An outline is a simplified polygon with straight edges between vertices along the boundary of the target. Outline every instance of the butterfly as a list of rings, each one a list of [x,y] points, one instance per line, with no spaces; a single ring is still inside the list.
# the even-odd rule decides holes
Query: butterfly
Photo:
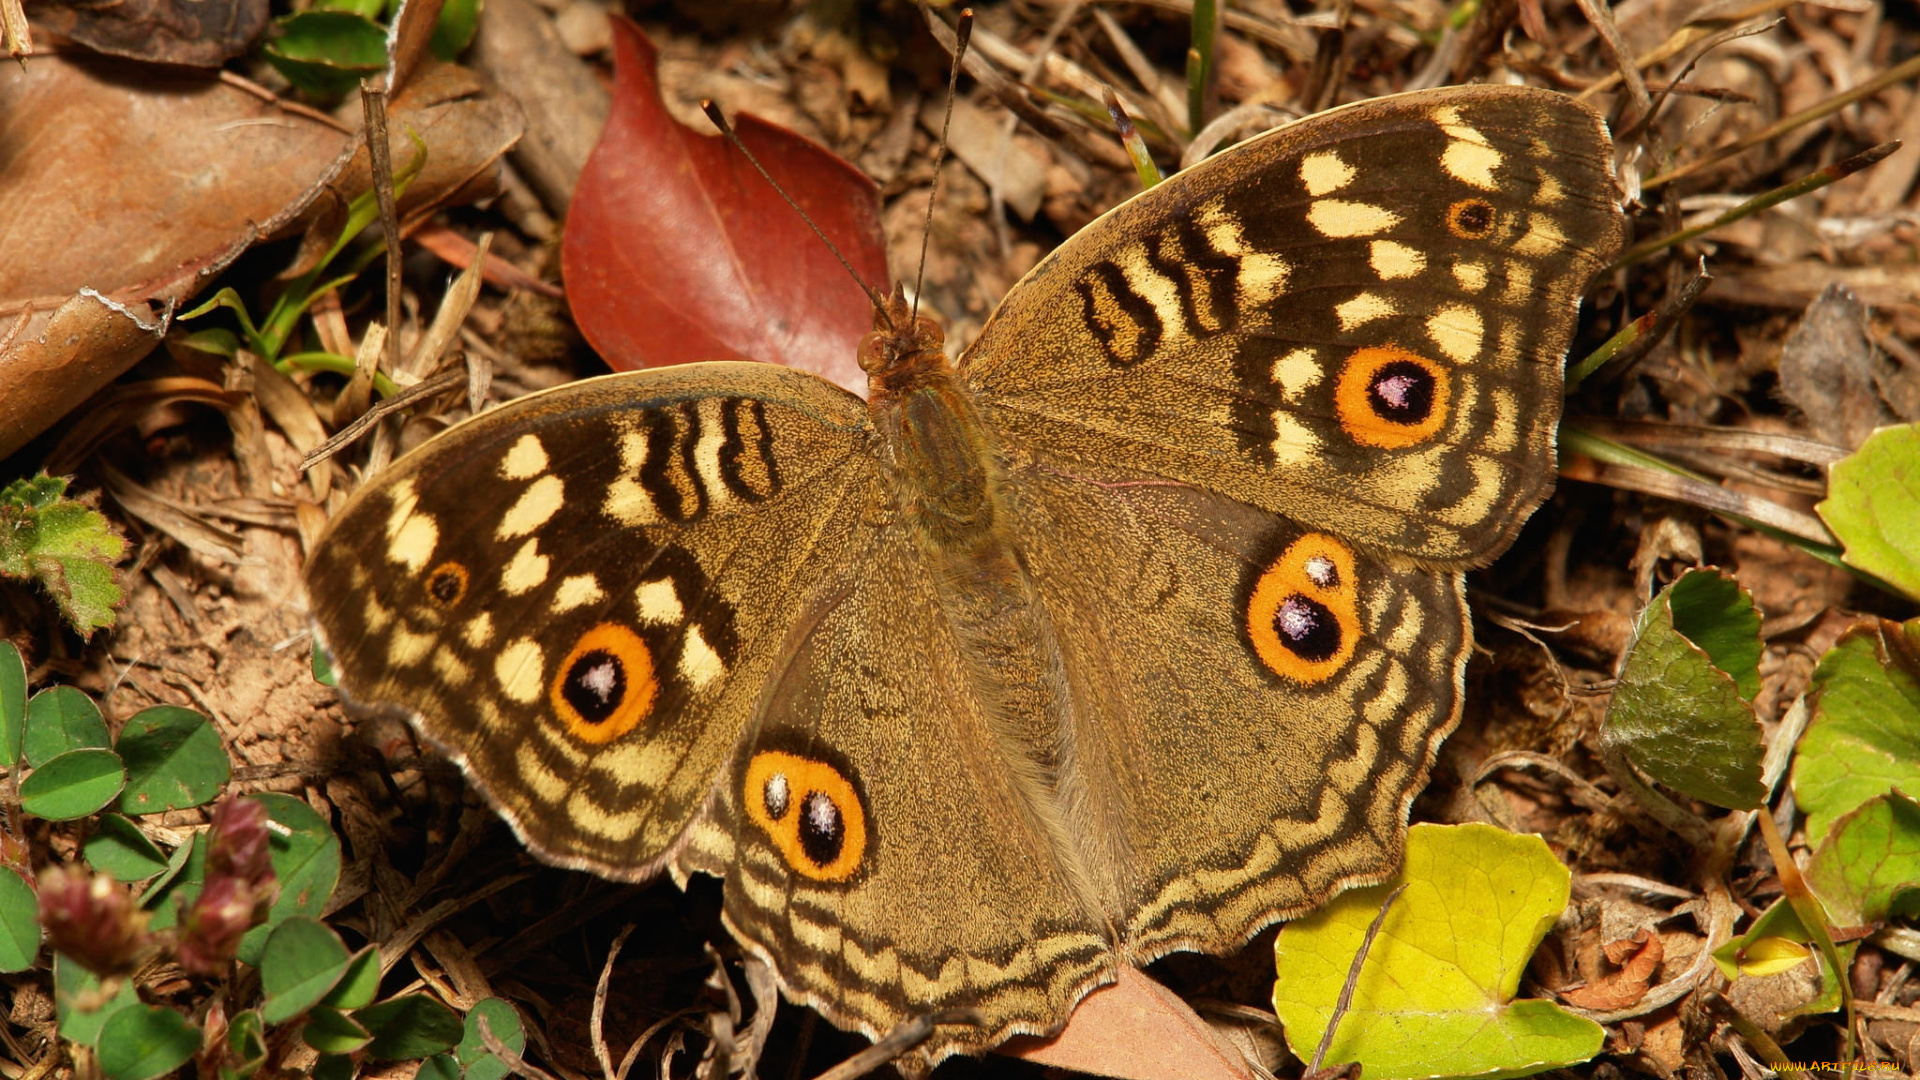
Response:
[[[1409,805],[1458,716],[1471,633],[1461,574],[1501,552],[1551,488],[1564,363],[1583,288],[1623,242],[1605,123],[1566,96],[1520,87],[1457,87],[1381,98],[1307,118],[1234,147],[1115,207],[1023,277],[955,365],[932,321],[913,319],[896,291],[860,349],[868,401],[800,371],[743,362],[706,363],[593,378],[518,399],[444,432],[360,488],[315,548],[305,579],[314,618],[350,697],[406,712],[545,860],[623,880],[708,873],[724,880],[724,923],[798,1001],[871,1036],[935,1009],[971,1008],[970,1021],[939,1026],[907,1068],[1058,1028],[1089,989],[1176,949],[1218,953],[1397,866]]]

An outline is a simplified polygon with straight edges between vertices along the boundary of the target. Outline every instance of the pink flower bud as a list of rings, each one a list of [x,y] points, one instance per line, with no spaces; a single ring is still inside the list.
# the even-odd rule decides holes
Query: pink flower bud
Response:
[[[53,948],[101,976],[132,973],[152,940],[146,931],[149,914],[136,909],[128,889],[108,875],[91,872],[84,868],[54,865],[41,872],[38,887],[40,916]]]

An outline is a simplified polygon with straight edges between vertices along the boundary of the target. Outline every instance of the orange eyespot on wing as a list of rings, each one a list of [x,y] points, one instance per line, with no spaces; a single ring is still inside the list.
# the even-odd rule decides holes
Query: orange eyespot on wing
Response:
[[[457,562],[447,561],[439,564],[430,571],[424,583],[426,592],[431,602],[440,609],[452,609],[466,596],[469,582],[469,574],[464,566]]]
[[[785,752],[768,750],[756,754],[746,770],[743,797],[750,818],[770,837],[791,869],[808,878],[820,881],[846,881],[860,868],[868,840],[866,808],[851,778],[834,765]]]
[[[1495,209],[1488,201],[1477,198],[1470,198],[1457,201],[1449,206],[1446,217],[1446,226],[1454,236],[1464,239],[1480,239],[1490,234],[1496,221]]]
[[[1419,355],[1397,347],[1368,347],[1351,353],[1339,374],[1335,392],[1336,411],[1343,430],[1359,444],[1385,449],[1400,449],[1426,441],[1439,431],[1448,416],[1452,383],[1446,367]]]
[[[1360,632],[1357,598],[1359,585],[1353,552],[1342,542],[1326,534],[1308,533],[1297,539],[1269,564],[1252,588],[1246,607],[1246,627],[1253,649],[1264,666],[1285,679],[1311,686],[1335,675],[1352,657]]]
[[[580,636],[557,670],[549,691],[550,704],[571,735],[588,744],[605,744],[629,732],[650,713],[660,691],[652,655],[646,643],[629,628],[615,623],[600,623]]]

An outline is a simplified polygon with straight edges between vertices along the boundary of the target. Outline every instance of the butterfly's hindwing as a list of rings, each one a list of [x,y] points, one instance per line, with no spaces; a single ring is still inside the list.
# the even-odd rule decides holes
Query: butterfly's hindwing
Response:
[[[1217,952],[1238,944],[1272,920],[1309,909],[1342,886],[1383,876],[1394,865],[1408,800],[1459,714],[1460,675],[1471,643],[1459,575],[1431,572],[1368,554],[1334,535],[1297,526],[1209,493],[1116,470],[1094,473],[1035,467],[1020,483],[1020,541],[1075,683],[1077,735],[1095,773],[1114,779],[1093,789],[1087,816],[1121,832],[1128,910],[1122,948],[1138,964],[1182,947]]]

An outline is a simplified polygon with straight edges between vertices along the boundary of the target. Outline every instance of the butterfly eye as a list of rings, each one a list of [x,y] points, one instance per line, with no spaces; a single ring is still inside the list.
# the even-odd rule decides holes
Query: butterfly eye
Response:
[[[849,774],[833,764],[771,749],[757,753],[748,766],[745,785],[748,816],[767,834],[789,867],[803,876],[817,881],[845,881],[861,867],[867,844],[867,819],[863,802]]]
[[[1359,444],[1386,449],[1398,449],[1424,442],[1438,432],[1448,415],[1451,386],[1448,372],[1439,364],[1406,350],[1389,347],[1360,348],[1350,356],[1341,371],[1335,391],[1336,410],[1343,430]]]
[[[437,607],[448,609],[455,607],[464,597],[468,588],[469,578],[467,571],[461,564],[453,562],[442,562],[430,572],[425,582],[425,588],[428,596]]]
[[[1491,204],[1482,199],[1472,198],[1457,201],[1448,208],[1446,220],[1447,227],[1454,236],[1466,239],[1480,239],[1488,235],[1495,221],[1495,211]]]
[[[1344,544],[1325,534],[1309,533],[1297,539],[1266,567],[1252,589],[1246,605],[1246,632],[1259,661],[1275,674],[1298,683],[1315,684],[1330,678],[1351,659],[1360,631],[1356,593],[1357,579],[1353,554]]]
[[[659,690],[650,648],[635,632],[618,624],[602,623],[583,633],[559,667],[550,691],[550,703],[572,736],[587,743],[604,744],[627,733],[650,713]]]

